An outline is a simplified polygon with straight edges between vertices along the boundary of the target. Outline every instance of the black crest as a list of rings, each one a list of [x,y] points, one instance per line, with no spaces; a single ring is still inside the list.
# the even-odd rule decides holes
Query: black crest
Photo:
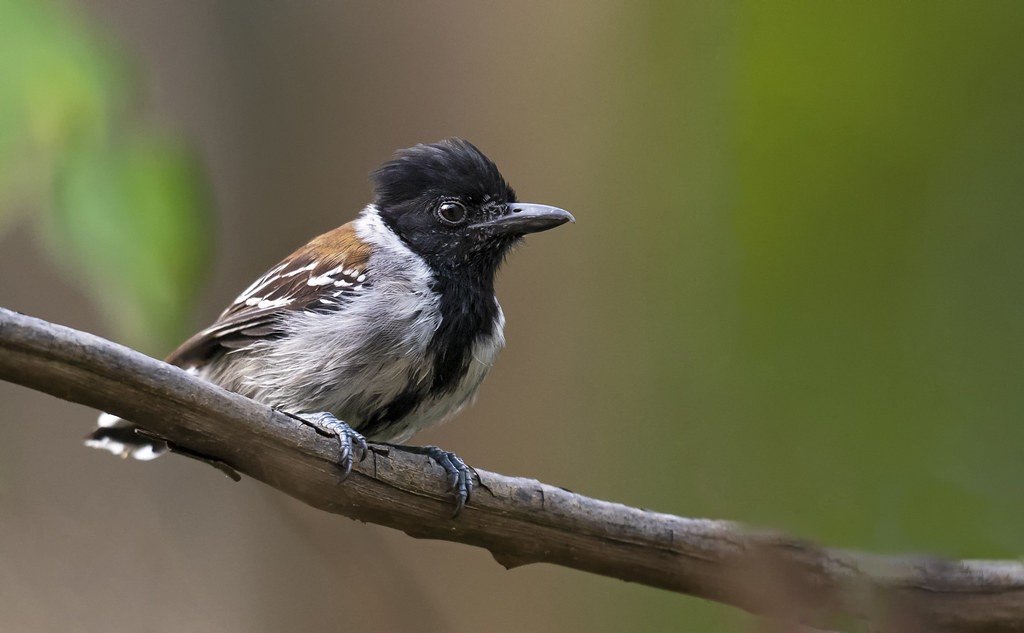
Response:
[[[443,196],[458,197],[474,204],[515,202],[516,198],[513,190],[504,179],[495,164],[470,142],[459,138],[451,138],[436,143],[419,145],[399,151],[392,160],[388,161],[373,173],[376,196],[375,204],[380,208],[402,207],[411,201]]]

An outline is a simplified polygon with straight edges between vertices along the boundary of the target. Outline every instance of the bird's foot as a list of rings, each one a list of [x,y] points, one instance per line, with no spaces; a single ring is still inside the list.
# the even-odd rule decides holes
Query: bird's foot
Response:
[[[338,440],[340,452],[338,462],[342,470],[342,479],[347,478],[351,471],[355,456],[360,462],[366,458],[369,450],[366,438],[329,412],[307,413],[295,414],[279,410],[282,413],[311,427],[320,434],[329,437],[334,437]]]
[[[436,446],[420,446],[392,445],[394,448],[415,454],[425,455],[445,470],[450,491],[455,498],[455,508],[452,518],[457,517],[470,499],[473,487],[473,470],[460,458],[453,452],[446,451]]]

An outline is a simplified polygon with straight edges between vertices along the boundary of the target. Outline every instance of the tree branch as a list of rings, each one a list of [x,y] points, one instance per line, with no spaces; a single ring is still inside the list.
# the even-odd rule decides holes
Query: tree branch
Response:
[[[477,470],[479,481],[471,502],[457,519],[453,519],[442,470],[422,457],[394,450],[387,454],[374,453],[343,482],[336,464],[336,443],[265,406],[195,378],[181,370],[95,336],[0,308],[0,378],[68,400],[122,416],[190,451],[214,459],[317,508],[404,531],[414,537],[448,540],[487,548],[504,567],[546,562],[713,600],[792,622],[829,626],[840,616],[870,621],[876,630],[1024,631],[1024,564],[1008,561],[951,561],[923,558],[889,557],[822,548],[784,535],[755,531],[730,522],[682,518],[593,499],[536,481]]]

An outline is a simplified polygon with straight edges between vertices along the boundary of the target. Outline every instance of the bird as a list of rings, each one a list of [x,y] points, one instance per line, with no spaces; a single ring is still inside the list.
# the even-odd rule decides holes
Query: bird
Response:
[[[457,456],[436,446],[403,446],[416,431],[448,420],[472,401],[504,343],[505,317],[494,290],[495,275],[512,248],[527,234],[545,231],[576,220],[570,212],[554,206],[521,202],[493,162],[468,140],[452,138],[399,150],[371,174],[375,196],[354,219],[313,239],[274,266],[245,289],[210,326],[193,335],[169,355],[165,361],[214,384],[267,405],[339,441],[338,464],[345,478],[356,460],[366,458],[368,442],[385,444],[425,455],[444,469],[457,516],[472,494],[472,470]],[[149,461],[167,452],[170,445],[126,420],[105,412],[85,444],[126,457]]]

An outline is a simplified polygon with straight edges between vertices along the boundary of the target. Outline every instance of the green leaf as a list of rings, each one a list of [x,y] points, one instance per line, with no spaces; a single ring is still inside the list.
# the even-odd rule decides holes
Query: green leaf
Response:
[[[124,64],[91,32],[56,4],[25,0],[0,0],[0,230],[8,223],[15,209],[45,207],[55,162],[72,143],[96,142],[107,135],[109,122],[114,118],[113,103],[124,103],[131,84]]]
[[[71,154],[60,171],[55,185],[53,213],[49,217],[47,235],[57,258],[88,287],[89,294],[96,297],[100,308],[131,345],[145,348],[157,343],[162,349],[183,337],[183,325],[195,302],[200,279],[207,267],[210,239],[207,193],[199,168],[184,147],[164,137],[144,132],[124,143],[111,146],[86,146]]]

